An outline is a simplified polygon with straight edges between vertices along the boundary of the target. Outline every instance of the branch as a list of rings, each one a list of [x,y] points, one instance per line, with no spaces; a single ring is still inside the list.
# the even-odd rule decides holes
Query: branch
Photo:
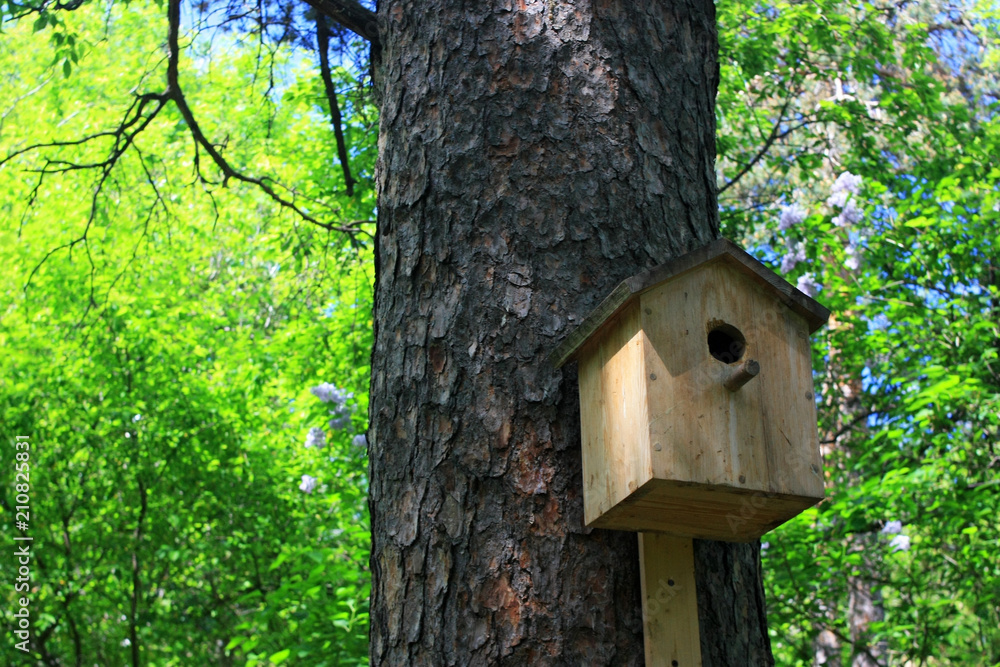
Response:
[[[35,275],[52,255],[63,249],[73,250],[78,244],[84,244],[91,269],[90,295],[84,317],[95,304],[94,297],[94,274],[96,269],[88,246],[88,236],[97,214],[99,198],[113,170],[127,150],[134,145],[135,138],[149,126],[163,108],[167,98],[163,95],[150,93],[137,96],[116,129],[112,131],[96,133],[75,141],[53,142],[31,146],[13,153],[0,162],[0,167],[13,157],[37,148],[58,147],[81,145],[96,139],[110,137],[113,141],[108,157],[102,161],[84,164],[76,164],[58,160],[46,159],[45,165],[38,170],[39,180],[32,192],[28,206],[33,202],[46,174],[96,168],[100,172],[91,197],[91,203],[85,227],[80,236],[49,251],[31,271],[25,284],[25,291],[29,288]],[[146,107],[152,102],[156,103],[151,112],[145,115]]]
[[[354,222],[338,223],[321,221],[303,209],[296,199],[311,200],[266,177],[258,178],[234,168],[223,156],[224,147],[212,143],[199,126],[179,84],[180,0],[168,0],[168,32],[167,83],[165,91],[136,94],[115,129],[95,132],[74,140],[57,140],[32,144],[12,151],[0,158],[0,169],[32,151],[43,151],[42,164],[26,171],[37,173],[38,179],[28,198],[21,222],[21,227],[48,175],[96,169],[88,214],[83,231],[78,235],[46,253],[30,272],[24,286],[25,292],[29,289],[35,276],[52,255],[62,250],[73,252],[79,245],[84,248],[91,270],[90,296],[83,318],[96,306],[94,278],[96,269],[89,245],[89,235],[96,218],[102,195],[114,178],[113,172],[130,149],[136,150],[157,198],[144,225],[148,224],[157,202],[165,209],[163,201],[136,145],[137,137],[148,128],[170,102],[176,104],[194,139],[196,176],[202,184],[208,183],[200,169],[199,156],[203,150],[223,174],[222,185],[231,179],[256,186],[277,204],[292,211],[304,220],[323,229],[344,233],[355,243],[357,234],[371,234]],[[347,166],[347,153],[334,91],[330,100],[338,147],[349,195],[355,182]],[[72,10],[79,5],[75,2],[45,0],[37,5],[24,4],[11,6],[31,11]],[[60,151],[73,148],[87,151],[79,161],[63,160]],[[364,16],[374,21],[374,14],[359,5],[351,16]],[[332,91],[332,80],[327,59],[324,72],[329,95]],[[92,146],[97,150],[98,158],[88,151]]]
[[[46,12],[63,11],[75,11],[84,5],[89,0],[71,0],[68,2],[44,0],[36,4],[25,4],[14,2],[9,2],[8,7],[8,20],[15,21],[35,13],[42,14]]]
[[[338,155],[345,178],[346,192],[349,197],[353,195],[353,188],[355,181],[351,174],[347,150],[342,127],[342,118],[335,89],[332,79],[328,54],[330,33],[324,17],[320,16],[316,19],[318,49],[319,53],[321,74],[329,103],[332,123],[336,139]]]
[[[137,626],[138,626],[138,605],[141,588],[140,564],[138,554],[143,536],[143,524],[148,510],[147,491],[140,476],[136,476],[140,497],[140,510],[136,528],[133,534],[135,544],[131,553],[132,579],[132,591],[130,597],[130,608],[129,631],[131,643],[131,658],[133,667],[140,667],[140,650]]]
[[[236,180],[257,186],[278,204],[293,211],[305,220],[329,231],[337,231],[349,234],[354,230],[348,227],[320,221],[303,210],[293,202],[279,195],[265,179],[247,175],[233,168],[213,143],[209,141],[201,129],[188,105],[179,84],[179,62],[180,0],[168,0],[168,41],[167,92],[163,95],[174,102],[189,128],[195,141],[211,158],[224,175],[223,185],[230,179]]]
[[[784,119],[784,115],[791,101],[790,97],[782,107],[777,120],[764,144],[758,152],[739,172],[736,176],[719,189],[717,194],[720,195],[732,186],[738,181],[756,165],[766,154],[774,143],[788,135],[795,130],[805,125],[807,123],[801,123],[786,130],[779,133],[779,129]]]
[[[306,0],[304,1],[321,15],[350,30],[370,43],[373,50],[378,51],[381,47],[379,32],[376,14],[362,6],[354,0]]]
[[[80,169],[99,168],[106,170],[114,166],[123,153],[131,146],[136,136],[150,124],[165,104],[166,96],[152,93],[137,96],[126,112],[120,124],[113,130],[94,133],[75,140],[50,142],[34,144],[12,152],[6,157],[0,160],[0,166],[21,155],[35,150],[47,148],[62,148],[83,145],[95,140],[105,138],[113,138],[112,148],[108,158],[100,162],[84,164],[73,164],[58,160],[46,160],[46,166],[38,172],[50,173]],[[154,101],[158,103],[149,115],[144,115],[148,104]],[[126,132],[138,122],[139,126],[133,133]],[[49,169],[49,165],[57,165],[57,169]]]
[[[883,411],[872,409],[867,410],[856,416],[849,422],[827,438],[823,439],[820,444],[836,444],[842,436],[854,428],[859,423],[871,416],[882,413]]]

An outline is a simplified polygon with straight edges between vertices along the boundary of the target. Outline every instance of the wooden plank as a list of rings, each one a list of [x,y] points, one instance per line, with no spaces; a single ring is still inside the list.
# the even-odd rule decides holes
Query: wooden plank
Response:
[[[788,494],[755,492],[729,486],[684,483],[666,480],[653,479],[616,506],[593,521],[588,521],[589,527],[622,530],[656,532],[677,536],[733,542],[746,542],[753,541],[817,503],[823,498]]]
[[[746,347],[741,360],[755,356],[761,342],[755,332],[751,292],[758,289],[725,263],[705,266],[646,292],[640,298],[643,330],[647,337],[646,366],[650,407],[650,440],[653,444],[653,476],[662,479],[744,487],[750,490],[768,490],[769,478],[761,418],[762,410],[760,388],[751,383],[738,392],[731,392],[724,386],[735,364],[722,362],[709,353],[708,333],[720,325],[732,326],[744,335]]]
[[[756,334],[761,340],[757,353],[761,368],[760,376],[754,380],[763,399],[758,420],[762,426],[770,476],[765,490],[796,495],[823,498],[825,486],[818,437],[816,408],[813,387],[811,355],[807,323],[795,313],[788,310],[767,290],[755,289],[752,295],[756,324]]]
[[[807,323],[811,333],[825,324],[830,314],[829,310],[800,291],[729,240],[721,238],[680,257],[622,281],[560,344],[548,357],[548,363],[557,368],[574,358],[582,345],[601,328],[603,324],[637,295],[711,261],[723,261],[735,267],[758,284],[773,292],[779,300],[802,317]]]
[[[701,667],[700,638],[692,540],[651,533],[639,533],[640,571],[644,627],[645,663],[648,667]]]
[[[648,481],[652,475],[649,452],[646,390],[642,375],[643,363],[643,335],[639,326],[638,303],[633,303],[611,321],[605,335],[589,344],[582,355],[579,372],[583,469],[585,473],[584,486],[585,521],[591,522],[620,502]]]

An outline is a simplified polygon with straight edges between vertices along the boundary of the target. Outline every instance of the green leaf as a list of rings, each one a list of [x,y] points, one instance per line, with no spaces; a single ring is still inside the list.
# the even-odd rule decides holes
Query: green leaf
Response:
[[[285,649],[275,653],[271,655],[269,659],[272,664],[280,664],[286,660],[290,656],[291,652],[290,649]]]

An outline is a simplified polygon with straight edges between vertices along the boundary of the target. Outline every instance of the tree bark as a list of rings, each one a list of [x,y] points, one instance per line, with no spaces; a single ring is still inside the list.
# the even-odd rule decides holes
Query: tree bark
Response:
[[[644,661],[636,538],[632,533],[589,530],[582,523],[579,411],[575,368],[554,370],[543,362],[550,350],[622,279],[700,246],[719,236],[714,165],[714,99],[718,76],[714,7],[711,1],[529,0],[384,0],[379,7],[381,58],[376,77],[381,99],[376,307],[370,418],[370,505],[373,524],[371,658],[374,665],[458,665],[509,664],[636,665]],[[770,665],[758,546],[700,542],[696,547],[704,665]]]

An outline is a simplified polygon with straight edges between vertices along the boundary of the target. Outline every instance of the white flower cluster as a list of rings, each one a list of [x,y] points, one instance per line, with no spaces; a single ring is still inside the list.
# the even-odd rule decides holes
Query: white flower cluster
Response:
[[[304,447],[309,448],[321,448],[325,446],[325,432],[322,428],[314,427],[309,430]]]
[[[785,274],[791,273],[799,263],[805,262],[807,258],[805,243],[800,241],[790,246],[781,261],[780,268],[781,272]],[[795,203],[782,209],[778,227],[779,231],[784,231],[800,223],[805,219],[807,212]],[[816,295],[819,290],[813,273],[806,273],[797,279],[797,288],[811,297]]]
[[[847,268],[851,270],[857,270],[860,266],[860,257],[858,253],[858,246],[854,244],[848,243],[846,250],[847,258],[844,263]]]
[[[354,397],[353,393],[338,388],[333,384],[324,382],[310,389],[311,393],[324,403],[329,404],[332,409],[328,412],[333,417],[329,423],[329,427],[334,430],[341,430],[350,427],[353,408],[347,402]],[[305,448],[321,448],[326,446],[326,432],[323,428],[313,427],[308,432],[304,444]],[[316,487],[317,479],[309,475],[302,475],[302,481],[298,488],[309,495]],[[357,434],[352,439],[352,445],[361,448],[366,448],[368,443],[365,434]]]
[[[844,228],[856,226],[863,218],[863,211],[857,206],[856,199],[860,193],[863,182],[862,177],[846,171],[839,175],[831,188],[831,195],[826,199],[826,204],[839,210],[832,221],[836,226]],[[844,266],[850,270],[858,270],[862,264],[860,254],[865,236],[862,230],[849,231]],[[778,232],[784,232],[803,222],[809,212],[795,202],[781,208],[778,225]],[[780,271],[785,274],[791,273],[801,263],[808,259],[804,242],[789,244],[787,251],[781,258]],[[815,297],[821,288],[817,282],[815,274],[810,272],[798,277],[796,285],[799,290],[811,297]]]
[[[862,213],[853,201],[848,201],[840,213],[834,217],[833,222],[836,226],[845,227],[855,225],[862,220]]]
[[[846,171],[839,175],[831,188],[831,194],[826,203],[831,206],[843,207],[851,196],[859,194],[863,179],[859,176]]]
[[[811,297],[815,297],[820,289],[818,284],[816,283],[814,273],[806,273],[798,278],[796,286],[800,291]]]
[[[324,382],[317,386],[311,388],[310,391],[320,400],[325,403],[333,403],[338,406],[344,405],[354,394],[338,388],[333,384]]]
[[[301,476],[302,481],[300,485],[298,489],[310,495],[315,488],[317,484],[317,478],[305,474]]]
[[[902,530],[902,525],[901,521],[896,520],[893,520],[886,522],[881,531],[884,534],[888,535],[892,535],[899,534]]]
[[[347,404],[348,400],[353,398],[354,394],[338,388],[330,383],[322,383],[310,389],[312,393],[325,403],[331,404],[333,408],[329,411],[333,417],[328,424],[332,430],[340,430],[350,426],[352,409]]]
[[[889,546],[895,551],[908,551],[910,547],[910,537],[902,533],[902,522],[897,520],[893,520],[887,522],[880,532],[885,535],[893,535],[889,542]]]

